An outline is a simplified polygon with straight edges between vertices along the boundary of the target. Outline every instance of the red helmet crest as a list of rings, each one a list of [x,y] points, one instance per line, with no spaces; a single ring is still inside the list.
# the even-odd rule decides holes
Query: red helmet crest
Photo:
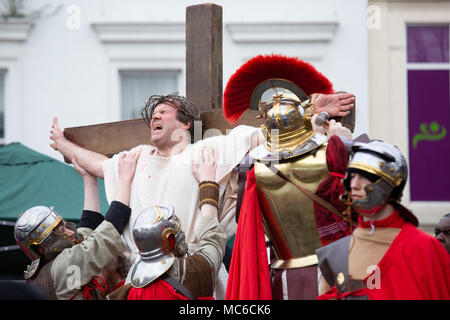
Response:
[[[332,83],[322,74],[311,65],[297,58],[273,54],[274,55],[259,55],[249,60],[238,69],[230,78],[224,91],[224,95],[223,108],[224,116],[230,123],[234,123],[241,115],[245,111],[250,108],[253,93],[258,86],[269,79],[280,80],[292,83],[309,96],[314,93],[333,93],[333,88]]]

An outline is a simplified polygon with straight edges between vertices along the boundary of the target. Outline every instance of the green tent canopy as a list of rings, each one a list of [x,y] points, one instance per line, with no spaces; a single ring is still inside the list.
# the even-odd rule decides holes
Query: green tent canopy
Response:
[[[64,218],[71,221],[78,222],[84,205],[84,195],[82,178],[72,166],[28,148],[20,143],[11,143],[0,147],[0,220],[15,221],[20,213],[34,206],[41,205],[51,207]],[[105,194],[103,180],[98,179],[101,213],[105,213],[108,207]]]

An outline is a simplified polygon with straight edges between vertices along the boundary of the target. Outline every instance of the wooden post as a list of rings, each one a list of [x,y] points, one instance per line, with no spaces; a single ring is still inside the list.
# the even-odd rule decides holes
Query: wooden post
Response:
[[[202,111],[207,111],[213,109],[218,109],[222,107],[222,83],[223,79],[222,54],[222,7],[215,4],[200,4],[198,5],[188,6],[186,10],[186,98],[194,104]]]

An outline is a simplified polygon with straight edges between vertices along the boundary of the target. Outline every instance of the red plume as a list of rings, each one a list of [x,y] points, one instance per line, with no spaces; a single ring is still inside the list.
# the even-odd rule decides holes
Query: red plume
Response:
[[[234,123],[250,106],[251,95],[258,84],[268,79],[275,78],[288,80],[294,83],[298,86],[308,95],[315,93],[333,93],[333,88],[332,83],[322,74],[311,65],[297,58],[272,54],[274,55],[259,55],[249,60],[236,71],[230,78],[224,91],[224,95],[223,108],[224,116],[230,123]]]

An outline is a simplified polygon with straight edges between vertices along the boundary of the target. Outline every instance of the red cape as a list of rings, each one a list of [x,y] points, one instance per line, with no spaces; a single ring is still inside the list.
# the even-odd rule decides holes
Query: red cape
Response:
[[[370,290],[369,299],[415,299],[413,300],[423,299],[427,300],[434,299],[439,299],[450,300],[450,256],[442,245],[438,240],[413,226],[409,223],[405,223],[402,230],[393,242],[390,248],[378,265],[381,272],[381,289]]]
[[[264,230],[257,195],[254,169],[247,171],[247,182],[245,191],[234,244],[225,299],[228,300],[269,300],[272,298],[270,277]]]

